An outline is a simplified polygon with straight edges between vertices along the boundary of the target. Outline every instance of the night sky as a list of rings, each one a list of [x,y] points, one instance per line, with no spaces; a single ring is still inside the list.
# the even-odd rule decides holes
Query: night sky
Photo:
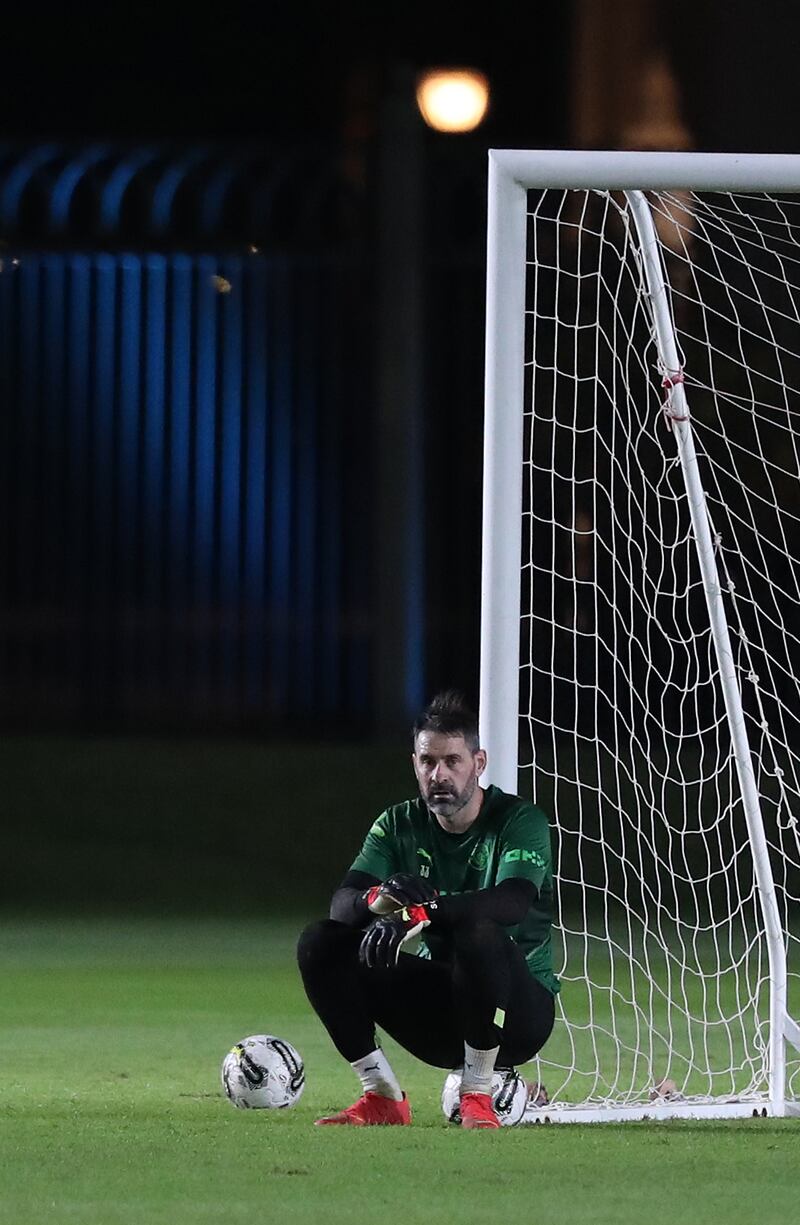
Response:
[[[401,63],[417,68],[439,63],[468,64],[488,71],[494,90],[493,106],[486,128],[487,136],[508,143],[562,144],[566,136],[566,97],[569,57],[569,4],[513,6],[514,20],[505,21],[492,9],[468,20],[462,13],[413,19],[414,8],[403,5],[264,5],[229,3],[200,18],[199,8],[147,1],[116,12],[113,6],[80,5],[20,11],[3,22],[3,70],[0,81],[1,134],[9,139],[68,138],[273,140],[336,135],[357,108],[368,113],[394,67]]]
[[[489,146],[569,147],[574,33],[581,7],[577,0],[486,5],[474,15],[446,6],[353,3],[259,4],[233,0],[207,12],[204,6],[142,0],[134,5],[26,5],[3,13],[0,84],[0,140],[69,139],[275,141],[337,136],[348,124],[373,120],[389,74],[399,65],[468,64],[488,72],[493,88],[493,106],[482,130]],[[645,0],[658,40],[669,50],[697,148],[790,152],[800,147],[800,105],[795,67],[800,50],[800,6],[791,0],[706,0],[699,6],[692,0]],[[626,6],[609,5],[610,20]]]

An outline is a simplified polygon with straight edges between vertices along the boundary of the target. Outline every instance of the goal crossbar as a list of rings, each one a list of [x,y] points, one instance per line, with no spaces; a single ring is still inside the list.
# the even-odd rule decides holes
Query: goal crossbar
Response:
[[[552,188],[598,190],[649,190],[692,189],[698,191],[727,191],[748,190],[797,192],[800,155],[775,154],[695,153],[660,151],[587,151],[493,149],[488,152],[490,177],[507,179],[523,188]]]

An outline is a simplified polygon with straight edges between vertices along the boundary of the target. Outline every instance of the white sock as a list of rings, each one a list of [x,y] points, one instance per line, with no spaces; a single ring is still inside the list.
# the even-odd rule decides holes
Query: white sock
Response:
[[[403,1093],[386,1057],[381,1049],[377,1049],[361,1059],[354,1061],[351,1065],[361,1081],[364,1092],[372,1092],[396,1101],[402,1101]]]
[[[492,1087],[492,1079],[495,1063],[499,1050],[499,1046],[486,1050],[478,1050],[465,1043],[464,1068],[462,1079],[461,1092],[480,1093],[491,1095]]]

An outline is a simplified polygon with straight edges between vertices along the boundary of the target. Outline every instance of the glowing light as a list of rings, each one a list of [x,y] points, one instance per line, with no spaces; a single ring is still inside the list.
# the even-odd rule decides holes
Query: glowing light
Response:
[[[424,120],[433,129],[443,132],[466,132],[474,130],[482,121],[488,108],[489,96],[488,78],[481,72],[470,69],[435,69],[425,71],[418,79],[416,91],[417,105]]]

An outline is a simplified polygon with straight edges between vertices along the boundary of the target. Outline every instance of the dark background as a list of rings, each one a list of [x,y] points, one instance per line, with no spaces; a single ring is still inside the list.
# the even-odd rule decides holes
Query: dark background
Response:
[[[573,2],[495,6],[476,16],[395,6],[221,6],[202,15],[187,5],[31,7],[4,14],[0,109],[0,285],[3,531],[0,552],[0,719],[4,732],[2,859],[6,900],[13,904],[248,906],[285,903],[301,840],[305,871],[293,894],[316,900],[332,885],[376,809],[409,789],[406,725],[437,687],[456,683],[477,699],[478,670],[486,151],[491,147],[679,147],[714,150],[797,151],[798,12],[793,4]],[[437,64],[474,65],[490,76],[492,108],[477,133],[452,137],[429,132],[416,115],[410,90],[416,70]],[[254,479],[257,414],[246,392],[265,384],[269,473],[261,516]],[[187,327],[187,460],[181,469],[174,389],[181,358],[170,319]],[[109,219],[101,209],[114,170],[135,167],[123,203]],[[647,88],[652,62],[668,64],[675,92],[671,103]],[[213,374],[215,391],[202,418],[198,386]],[[162,216],[158,203],[176,166],[172,208]],[[230,478],[225,449],[240,445],[241,473]],[[217,211],[214,192],[223,180],[233,184]],[[215,275],[231,282],[231,292],[208,289]],[[164,447],[152,443],[154,404]]]
[[[737,151],[794,151],[797,143],[797,89],[791,67],[797,56],[800,16],[791,0],[768,0],[754,7],[745,0],[709,0],[700,6],[685,0],[567,0],[559,4],[500,4],[468,16],[436,6],[325,4],[296,6],[229,3],[204,13],[195,5],[141,3],[125,11],[94,4],[17,6],[5,12],[0,100],[3,136],[26,138],[219,138],[236,142],[248,139],[339,137],[358,105],[365,127],[375,129],[381,91],[396,65],[469,64],[489,73],[494,95],[492,110],[481,131],[483,144],[527,147],[579,146],[576,95],[605,58],[609,73],[597,105],[609,109],[610,94],[633,93],[643,58],[656,46],[666,51],[679,84],[683,113],[697,149]],[[620,135],[608,121],[603,147],[616,147]],[[614,58],[613,47],[635,52],[622,65]],[[581,40],[588,29],[595,40],[588,53]]]
[[[466,64],[484,69],[498,85],[494,108],[484,135],[503,133],[503,139],[560,143],[567,130],[566,70],[569,62],[571,5],[505,6],[466,18],[434,5],[432,11],[402,5],[255,5],[231,2],[201,14],[198,6],[142,3],[123,12],[93,5],[33,7],[9,16],[4,40],[3,107],[7,135],[101,137],[248,140],[339,138],[358,107],[365,129],[378,129],[380,96],[396,65]]]

